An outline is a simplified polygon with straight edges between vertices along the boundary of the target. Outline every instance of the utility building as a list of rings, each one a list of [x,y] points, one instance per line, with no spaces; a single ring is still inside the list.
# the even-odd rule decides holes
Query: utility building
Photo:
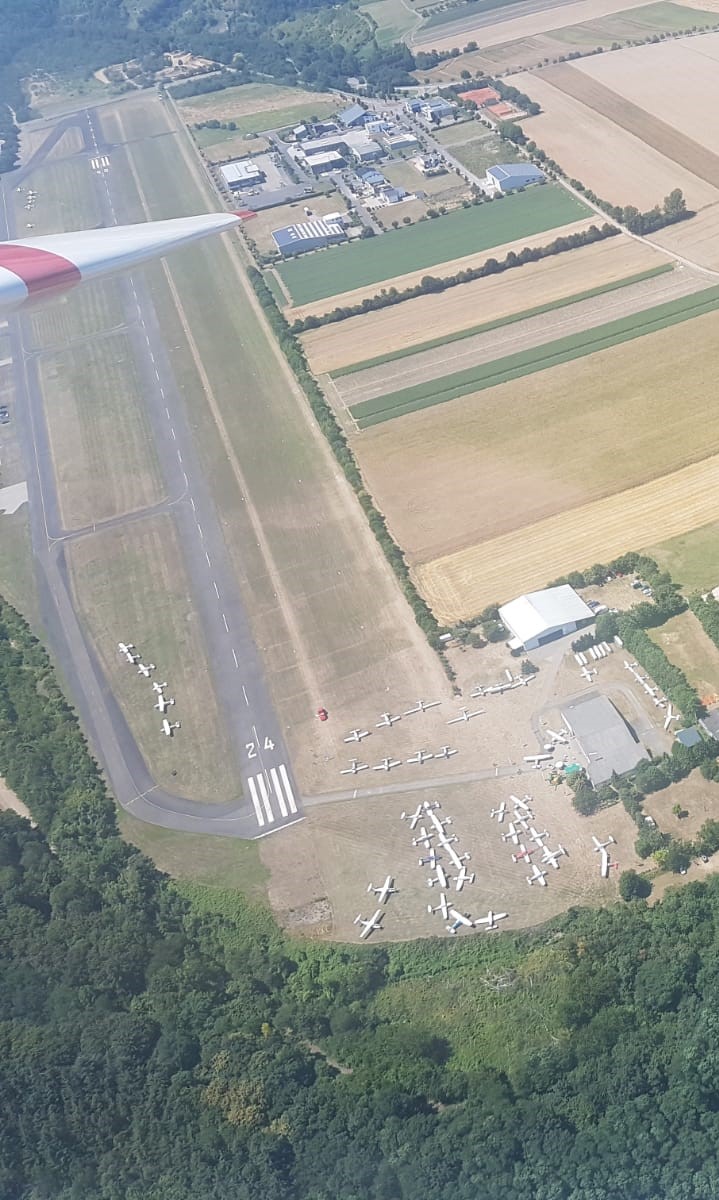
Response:
[[[347,236],[341,223],[329,221],[325,219],[315,219],[272,231],[272,237],[278,250],[286,257],[317,249],[347,240]]]
[[[570,585],[566,584],[523,595],[499,608],[499,618],[512,634],[511,648],[531,650],[571,633],[595,620],[593,612]]]
[[[585,763],[587,775],[595,786],[607,782],[613,774],[622,775],[633,769],[641,761],[647,758],[646,752],[633,731],[619,711],[608,697],[599,693],[594,693],[563,707],[561,711],[562,718],[570,736],[574,738]]]
[[[224,165],[220,168],[224,181],[229,188],[234,191],[257,186],[265,181],[266,175],[251,158],[245,158]]]
[[[544,182],[546,177],[542,171],[531,163],[525,162],[514,164],[501,164],[488,168],[486,175],[482,183],[483,190],[489,195],[509,194],[513,191],[535,184]]]

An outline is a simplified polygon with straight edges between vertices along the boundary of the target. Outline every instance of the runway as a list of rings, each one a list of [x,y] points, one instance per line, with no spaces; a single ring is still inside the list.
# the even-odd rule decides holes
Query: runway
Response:
[[[62,526],[38,369],[38,354],[31,352],[25,317],[11,317],[9,327],[15,376],[17,430],[27,471],[31,534],[42,618],[46,635],[95,752],[119,803],[136,818],[167,828],[245,838],[259,838],[302,819],[302,806],[282,732],[271,699],[238,579],[232,565],[210,488],[200,466],[185,401],[179,390],[142,271],[118,278],[126,331],[143,384],[143,394],[168,499],[154,507],[87,528],[66,530]],[[173,795],[157,786],[106,679],[90,639],[74,609],[65,556],[65,543],[98,530],[139,521],[160,511],[170,514],[176,525],[194,605],[202,627],[216,695],[227,720],[243,786],[243,800],[235,805],[209,805]],[[105,142],[97,115],[89,110],[60,120],[26,165],[2,180],[2,237],[16,238],[10,192],[30,177],[70,125],[80,127],[84,138],[84,156],[90,159],[105,226],[123,223],[112,182],[112,145]]]

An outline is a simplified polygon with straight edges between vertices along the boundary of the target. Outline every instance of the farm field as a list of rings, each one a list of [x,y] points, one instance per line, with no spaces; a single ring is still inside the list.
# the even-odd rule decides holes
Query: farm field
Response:
[[[708,637],[697,618],[690,610],[671,618],[663,626],[647,631],[650,638],[662,648],[670,661],[683,671],[705,705],[710,706],[719,702],[719,650]]]
[[[570,176],[580,180],[598,195],[617,205],[633,204],[642,209],[648,209],[661,202],[672,188],[681,187],[690,209],[699,210],[719,202],[719,190],[673,161],[660,151],[644,143],[641,138],[552,84],[546,71],[507,77],[507,83],[524,88],[544,110],[532,120],[532,137]]]
[[[403,273],[434,267],[453,259],[469,249],[475,252],[496,247],[511,236],[517,238],[553,229],[587,215],[587,208],[554,185],[545,185],[492,203],[464,209],[441,218],[359,243],[344,245],[281,264],[277,269],[297,304],[306,304],[347,290],[385,281]]]
[[[661,230],[653,236],[653,241],[673,253],[688,257],[690,261],[715,271],[719,270],[719,202],[701,212],[690,221]]]
[[[93,534],[69,544],[66,552],[76,601],[107,677],[147,761],[151,763],[156,780],[168,790],[201,801],[216,803],[236,799],[240,793],[235,756],[212,686],[200,620],[190,594],[178,538],[172,518],[165,514]],[[162,678],[170,681],[176,704],[171,717],[181,721],[182,729],[174,739],[161,736],[160,717],[153,709],[154,695],[149,681],[138,675],[117,653],[117,641],[128,628],[136,645],[156,663]]]
[[[679,298],[636,311],[638,297],[630,292],[616,298],[611,296],[578,303],[578,313],[531,318],[518,330],[505,330],[503,335],[480,335],[446,355],[442,348],[417,355],[417,364],[406,362],[394,369],[383,367],[353,376],[339,385],[339,394],[361,429],[542,371],[656,332],[713,311],[719,307],[719,287],[696,291],[698,281],[690,277],[676,276],[664,290],[679,292]],[[393,379],[410,378],[421,376],[421,381],[386,395],[379,390]],[[580,326],[578,331],[553,340],[537,343],[534,339],[563,326]],[[596,326],[590,324],[594,316],[613,309],[628,309],[628,314]],[[527,340],[534,343],[529,348],[495,359],[495,350]],[[448,364],[474,358],[473,364],[448,375]],[[649,285],[638,284],[639,294],[649,300]],[[352,402],[359,395],[368,398]],[[690,294],[681,295],[688,287]],[[665,283],[660,278],[658,288]]]
[[[706,355],[719,331],[719,313],[714,312],[687,323],[517,381],[373,428],[352,439],[369,488],[412,563],[424,563],[502,535],[515,539],[518,557],[514,567],[520,577],[528,546],[522,544],[522,529],[546,518],[556,519],[559,531],[569,512],[676,471],[680,467],[719,453],[719,435],[700,417],[710,393],[713,354]],[[616,552],[653,542],[660,528],[668,538],[715,519],[708,502],[697,516],[696,498],[679,505],[681,512],[673,515],[670,527],[649,521],[632,536],[631,519],[646,515],[638,510],[623,520],[617,495]],[[613,557],[580,549],[578,558],[531,580],[535,587],[582,562]],[[681,406],[675,402],[679,388],[685,398]],[[621,438],[610,432],[623,429]]]
[[[695,591],[702,593],[719,585],[719,523],[714,521],[702,527],[647,547],[646,552],[679,583],[684,593],[688,595]]]
[[[376,25],[376,39],[381,46],[404,40],[420,23],[419,11],[421,11],[421,4],[415,4],[412,8],[402,0],[363,0],[359,10]]]
[[[436,339],[452,338],[489,321],[504,321],[526,311],[530,300],[532,307],[555,304],[576,295],[589,286],[604,287],[618,286],[626,278],[646,271],[663,270],[667,265],[662,256],[640,242],[622,235],[515,269],[453,288],[439,294],[421,296],[393,307],[365,314],[303,334],[302,341],[314,373],[335,372],[368,358],[368,347],[373,352],[369,361],[412,352],[427,341],[428,332]]]
[[[251,83],[177,101],[177,107],[184,121],[189,125],[213,119],[224,121],[236,120],[239,133],[255,132],[296,123],[314,114],[321,117],[337,110],[338,102],[337,98],[325,93],[304,91],[300,89],[268,84]],[[287,116],[295,111],[300,112],[300,116]]]
[[[69,531],[158,504],[164,497],[164,488],[143,403],[143,387],[127,333],[110,334],[42,355],[38,364],[43,395],[51,398],[45,409],[63,527]]]
[[[412,50],[450,50],[457,46],[462,47],[472,40],[477,41],[483,48],[538,35],[557,28],[579,24],[632,8],[641,7],[622,0],[571,0],[546,7],[537,3],[526,6],[523,11],[518,7],[505,14],[495,9],[457,20],[430,25],[431,18],[420,27],[412,41]]]
[[[321,315],[335,308],[356,304],[386,288],[393,286],[400,290],[416,285],[427,272],[423,268],[383,281],[381,289],[376,283],[306,304],[292,306],[285,309],[285,316],[290,321],[312,315]],[[511,251],[517,253],[525,247],[543,246],[559,237],[566,237],[572,234],[586,231],[596,220],[585,218],[554,230],[525,237],[493,247],[491,256],[501,260]],[[446,277],[467,268],[482,266],[489,256],[486,250],[482,250],[441,264],[441,276]],[[393,310],[389,309],[380,314],[387,318]],[[471,324],[475,323],[473,312]],[[407,301],[398,306],[403,308]],[[445,295],[453,294],[455,289]]]

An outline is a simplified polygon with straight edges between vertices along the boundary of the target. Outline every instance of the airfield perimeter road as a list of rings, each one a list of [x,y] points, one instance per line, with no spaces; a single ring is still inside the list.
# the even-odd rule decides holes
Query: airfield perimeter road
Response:
[[[144,396],[169,501],[130,518],[119,517],[95,528],[104,529],[162,511],[171,512],[176,523],[220,705],[230,723],[245,795],[237,804],[210,805],[170,794],[156,785],[119,706],[108,686],[92,645],[75,612],[64,551],[64,543],[89,531],[62,529],[36,356],[27,350],[26,318],[14,317],[9,324],[16,383],[18,431],[27,468],[31,533],[43,623],[52,649],[71,690],[94,749],[104,766],[114,794],[125,809],[146,822],[177,830],[254,839],[301,819],[301,805],[281,730],[265,682],[263,669],[228,555],[214,503],[197,460],[186,411],[164,347],[154,307],[140,272],[119,280],[127,330],[145,386]],[[113,155],[94,112],[82,112],[58,122],[26,165],[2,180],[0,237],[16,237],[11,193],[40,165],[68,127],[81,128],[87,159]],[[106,225],[117,224],[109,177],[97,171],[94,177]],[[118,630],[118,637],[132,638],[132,630]]]

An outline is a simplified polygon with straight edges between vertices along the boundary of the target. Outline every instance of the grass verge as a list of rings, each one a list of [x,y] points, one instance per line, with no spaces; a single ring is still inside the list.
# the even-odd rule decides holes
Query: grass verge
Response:
[[[684,593],[689,594],[695,591],[702,593],[711,589],[719,584],[719,522],[713,522],[647,548],[644,552],[648,554],[679,583]]]
[[[122,836],[153,860],[159,869],[176,879],[221,891],[226,890],[236,891],[253,900],[266,899],[265,883],[268,875],[260,860],[258,843],[231,838],[183,833],[144,823],[121,810],[117,815]]]
[[[627,317],[490,362],[476,365],[438,380],[432,380],[357,404],[349,410],[361,429],[532,374],[583,357],[705,314],[719,307],[719,287],[712,287],[686,297],[659,305]]]

